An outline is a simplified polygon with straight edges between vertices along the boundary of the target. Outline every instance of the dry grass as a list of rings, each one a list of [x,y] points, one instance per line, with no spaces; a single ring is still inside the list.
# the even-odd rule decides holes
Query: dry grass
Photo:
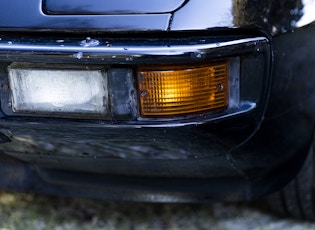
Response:
[[[137,229],[153,230],[166,229],[206,229],[239,230],[254,229],[263,229],[267,230],[276,229],[315,229],[315,224],[281,220],[243,205],[225,205],[221,204],[205,205],[169,204],[153,204],[118,202],[109,202],[75,198],[53,197],[40,195],[0,192],[0,230],[19,230],[54,229],[58,230],[67,229],[75,230],[86,229],[124,229],[128,230]]]

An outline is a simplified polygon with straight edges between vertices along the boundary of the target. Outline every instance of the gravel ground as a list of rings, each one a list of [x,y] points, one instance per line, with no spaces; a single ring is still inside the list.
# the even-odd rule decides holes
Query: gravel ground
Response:
[[[140,229],[149,230],[197,229],[240,230],[280,230],[278,229],[298,230],[315,229],[315,223],[303,222],[287,219],[281,219],[271,215],[251,206],[242,204],[238,205],[216,204],[209,205],[165,204],[124,203],[99,201],[86,199],[57,197],[18,193],[0,192],[0,230],[29,230],[54,229],[58,230],[69,229],[73,230],[88,229],[95,229],[136,230]]]

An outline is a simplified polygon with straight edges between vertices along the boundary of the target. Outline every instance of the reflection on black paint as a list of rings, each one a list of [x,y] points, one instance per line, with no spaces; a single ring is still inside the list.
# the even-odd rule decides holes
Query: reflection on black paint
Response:
[[[247,25],[258,24],[263,25],[269,29],[273,34],[280,32],[285,32],[296,28],[296,23],[300,20],[303,15],[303,5],[301,0],[270,1],[256,0],[235,0],[233,6],[234,24],[238,26]]]

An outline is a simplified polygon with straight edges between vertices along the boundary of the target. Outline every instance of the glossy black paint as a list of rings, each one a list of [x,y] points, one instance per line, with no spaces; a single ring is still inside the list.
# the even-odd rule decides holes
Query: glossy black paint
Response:
[[[51,1],[31,0],[27,1],[19,0],[16,1],[4,0],[0,2],[0,30],[55,31],[78,31],[87,32],[125,31],[147,31],[154,30],[163,31],[196,30],[236,28],[243,27],[262,27],[272,34],[277,34],[303,27],[312,22],[315,18],[313,13],[314,3],[298,0],[273,1],[255,0],[229,0],[225,1],[207,0],[190,0],[186,3],[182,0],[167,1],[162,4],[155,4],[155,0],[153,4],[144,3],[140,0],[136,1],[131,5],[122,0],[109,4],[105,1],[102,2],[100,7],[96,7],[94,1],[87,2],[79,1],[74,2],[79,6],[74,8],[74,5],[64,7],[64,1]],[[46,3],[52,10],[61,11],[61,15],[47,15]],[[73,9],[74,15],[67,15],[67,13]]]
[[[169,0],[164,2],[153,0],[114,0],[116,1],[105,0],[101,1],[97,0],[91,0],[87,1],[83,0],[43,0],[42,5],[43,10],[46,14],[59,15],[99,15],[122,14],[142,14],[163,13],[172,12],[176,10],[184,4],[186,0]]]
[[[300,168],[313,142],[314,132],[314,121],[315,116],[313,104],[314,104],[314,73],[315,47],[312,41],[315,31],[314,25],[310,25],[295,31],[290,31],[281,35],[275,36],[273,39],[274,61],[272,78],[272,84],[268,106],[263,122],[256,134],[251,137],[249,141],[245,143],[238,149],[233,150],[231,154],[237,166],[246,169],[242,172],[253,184],[253,193],[262,191],[262,189],[270,189],[274,190],[280,188],[287,183],[288,179],[294,177],[297,172]],[[279,176],[274,182],[268,181],[264,181],[265,178],[271,178],[281,174],[281,172],[286,172],[286,175]]]
[[[315,47],[313,41],[315,30],[314,24],[310,24],[315,18],[314,14],[310,14],[313,8],[312,4],[299,0],[273,1],[251,0],[218,1],[212,0],[191,0],[176,10],[160,14],[130,14],[134,8],[118,10],[119,15],[91,15],[80,9],[72,15],[45,15],[42,11],[41,2],[37,0],[14,2],[3,0],[0,5],[0,28],[3,32],[3,41],[9,42],[6,31],[28,31],[49,40],[52,35],[42,31],[58,31],[60,35],[84,36],[97,32],[99,36],[103,33],[110,37],[114,30],[116,38],[126,38],[139,45],[139,36],[156,37],[157,46],[164,36],[180,38],[187,37],[189,31],[202,34],[206,33],[208,38],[217,40],[223,35],[267,36],[270,42],[272,55],[268,61],[264,74],[265,86],[259,108],[256,111],[222,120],[183,127],[155,127],[120,131],[118,127],[103,127],[99,124],[65,120],[60,121],[43,119],[7,118],[4,113],[0,123],[2,136],[0,147],[3,153],[0,171],[11,176],[0,180],[0,185],[5,188],[68,195],[77,195],[126,200],[167,201],[195,201],[216,199],[227,200],[249,200],[271,192],[283,186],[291,180],[300,168],[312,142],[315,121],[314,98]],[[0,51],[5,66],[12,61],[23,60],[23,52],[2,47]],[[250,76],[260,69],[243,59],[241,72],[246,75],[243,87],[254,79]],[[80,63],[92,63],[98,59],[89,60],[87,55]],[[253,94],[262,88],[246,87]],[[68,154],[57,154],[58,147]],[[56,58],[47,56],[48,61],[56,62]],[[20,163],[16,158],[33,164]],[[115,64],[129,65],[123,61]],[[17,16],[12,18],[12,12],[16,12]],[[73,146],[77,146],[81,151],[77,151]],[[167,31],[158,36],[158,32]],[[19,169],[13,174],[12,169]],[[5,67],[1,74],[5,75]],[[127,35],[126,31],[134,32]],[[64,30],[68,34],[61,34]],[[153,30],[157,33],[148,33]]]
[[[273,35],[287,32],[304,26],[314,21],[315,17],[313,13],[315,8],[314,4],[308,1],[294,0],[277,1],[251,0],[236,0],[220,1],[220,2],[213,0],[191,0],[182,8],[174,13],[173,20],[171,26],[171,30],[196,30],[214,28],[218,28],[253,27],[257,26],[265,29]],[[187,15],[192,15],[190,20],[186,20]]]
[[[75,15],[58,15],[60,16],[46,15],[42,10],[42,0],[33,0],[27,1],[19,0],[15,2],[8,0],[4,0],[0,2],[0,30],[39,31],[68,31],[68,32],[81,30],[96,31],[106,30],[117,31],[121,31],[142,30],[146,31],[151,30],[161,30],[159,31],[167,30],[171,16],[171,13],[159,14],[151,14],[145,15],[139,14],[107,15],[87,15],[83,16]]]

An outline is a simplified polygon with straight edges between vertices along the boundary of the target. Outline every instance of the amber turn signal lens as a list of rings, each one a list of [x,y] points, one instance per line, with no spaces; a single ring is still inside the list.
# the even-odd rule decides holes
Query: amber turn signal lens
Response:
[[[192,114],[209,112],[226,108],[228,104],[228,61],[220,61],[198,66],[180,65],[182,66],[153,66],[141,67],[138,71],[138,76],[139,92],[141,116],[146,117],[166,117],[187,115]]]

